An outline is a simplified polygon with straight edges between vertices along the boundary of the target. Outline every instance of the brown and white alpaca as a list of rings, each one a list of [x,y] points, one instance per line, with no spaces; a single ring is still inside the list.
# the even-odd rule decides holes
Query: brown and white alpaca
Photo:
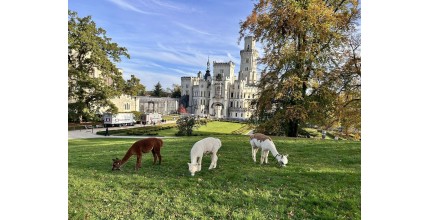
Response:
[[[260,164],[263,164],[263,162],[268,163],[268,156],[269,150],[281,166],[285,166],[288,162],[288,154],[286,155],[279,154],[271,138],[263,134],[259,133],[254,133],[256,134],[250,135],[250,143],[252,147],[252,157],[255,163],[256,161],[256,155],[258,151],[260,148],[262,149],[261,154],[260,160]]]
[[[152,151],[153,157],[153,164],[155,164],[158,157],[159,164],[161,164],[161,160],[162,158],[160,152],[162,145],[163,147],[163,142],[161,139],[155,138],[147,138],[135,142],[129,149],[122,159],[120,161],[118,158],[114,159],[113,160],[112,170],[120,170],[121,166],[127,162],[129,158],[133,155],[137,155],[137,160],[135,168],[136,172],[140,167],[141,169],[142,154],[145,153],[149,153],[147,152]]]
[[[201,171],[201,168],[202,158],[204,154],[212,154],[211,157],[211,163],[209,167],[209,170],[217,167],[217,152],[221,146],[222,145],[220,139],[216,138],[208,137],[196,142],[193,146],[190,153],[191,161],[191,163],[188,163],[189,169],[190,172],[193,177],[195,173],[196,172]]]

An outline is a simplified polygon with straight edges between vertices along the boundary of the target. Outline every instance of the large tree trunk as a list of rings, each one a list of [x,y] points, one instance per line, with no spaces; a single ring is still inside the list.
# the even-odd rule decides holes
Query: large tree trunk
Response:
[[[288,127],[287,136],[290,137],[297,137],[298,135],[298,121],[294,120],[296,121],[293,121],[288,123]]]

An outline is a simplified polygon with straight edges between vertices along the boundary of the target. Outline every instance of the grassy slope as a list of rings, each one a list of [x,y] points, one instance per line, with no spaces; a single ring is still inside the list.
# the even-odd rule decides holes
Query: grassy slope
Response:
[[[163,160],[161,166],[152,166],[152,154],[144,154],[142,169],[136,173],[133,169],[136,160],[133,156],[130,161],[124,165],[122,172],[111,172],[111,159],[117,157],[121,158],[135,139],[103,139],[69,140],[69,219],[188,219],[192,218],[205,219],[289,219],[361,219],[360,184],[360,142],[355,142],[300,139],[273,138],[280,153],[289,153],[289,164],[284,168],[277,167],[274,159],[271,155],[267,166],[252,163],[250,145],[246,136],[220,136],[223,144],[218,153],[218,168],[209,172],[210,156],[204,156],[202,170],[192,177],[188,173],[189,151],[192,145],[203,137],[187,137],[171,139],[164,139],[165,145],[162,150]]]

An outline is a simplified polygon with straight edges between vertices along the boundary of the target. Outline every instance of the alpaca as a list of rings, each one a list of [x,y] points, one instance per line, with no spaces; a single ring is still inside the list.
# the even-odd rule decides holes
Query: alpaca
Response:
[[[158,157],[159,164],[161,164],[161,157],[162,159],[160,152],[162,145],[163,147],[163,142],[161,139],[155,138],[147,138],[135,142],[129,149],[123,158],[120,161],[118,158],[114,159],[113,160],[112,170],[120,170],[121,166],[127,162],[129,158],[133,155],[137,155],[137,160],[135,168],[136,172],[140,167],[141,169],[142,154],[145,153],[149,153],[147,152],[152,151],[153,157],[153,166],[156,162]]]
[[[281,166],[285,166],[288,162],[288,154],[286,155],[279,154],[271,138],[263,134],[259,133],[254,133],[256,134],[250,135],[250,143],[252,147],[252,157],[255,163],[256,161],[256,155],[260,147],[263,150],[261,151],[260,164],[264,163],[268,164],[268,156],[269,150]]]
[[[194,176],[195,172],[197,172],[201,170],[201,166],[202,158],[204,154],[212,154],[211,159],[211,163],[209,167],[209,170],[216,168],[217,164],[217,152],[221,146],[221,142],[220,139],[216,138],[208,137],[196,142],[193,146],[190,153],[191,157],[191,163],[188,163],[189,169],[191,176]]]

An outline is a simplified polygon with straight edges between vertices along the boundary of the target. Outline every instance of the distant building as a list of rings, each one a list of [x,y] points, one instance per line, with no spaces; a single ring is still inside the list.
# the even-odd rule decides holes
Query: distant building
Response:
[[[179,105],[178,107],[178,105],[179,99],[175,98],[162,97],[140,96],[135,97],[138,99],[139,106],[137,111],[139,111],[142,113],[159,113],[163,115],[168,114],[173,114],[178,112]]]
[[[251,105],[251,101],[257,98],[257,61],[258,53],[255,47],[255,41],[252,36],[246,36],[244,43],[244,48],[240,52],[241,59],[239,75],[237,79],[234,73],[235,64],[231,61],[227,62],[213,62],[213,77],[210,73],[210,63],[208,58],[206,74],[203,76],[200,70],[197,74],[197,77],[181,77],[181,86],[182,96],[179,104],[185,106],[188,113],[203,117],[207,116],[217,118],[248,119],[254,110]]]
[[[118,112],[126,112],[139,111],[139,99],[134,96],[126,95],[123,94],[123,95],[109,99],[112,103],[113,102],[118,109]],[[102,112],[106,112],[104,108]]]

